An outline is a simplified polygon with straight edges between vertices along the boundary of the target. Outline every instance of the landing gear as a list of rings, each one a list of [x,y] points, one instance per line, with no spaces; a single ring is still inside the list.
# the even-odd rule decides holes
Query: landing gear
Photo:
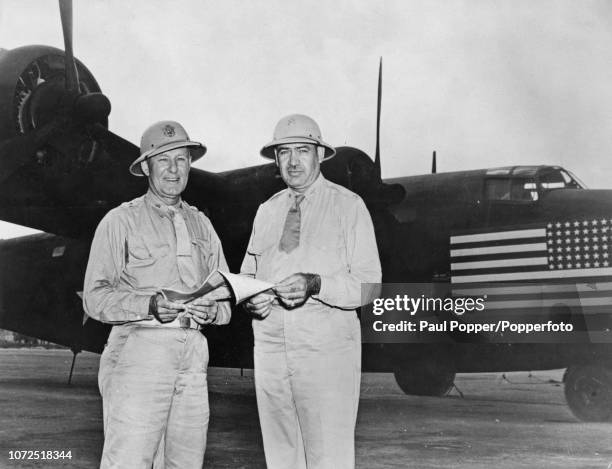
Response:
[[[573,414],[580,420],[590,422],[607,422],[612,421],[612,368],[599,363],[582,365],[572,365],[566,370],[564,378],[565,385],[564,389],[566,400]]]
[[[404,368],[398,368],[393,372],[397,383],[404,393],[413,395],[432,396],[444,396],[449,392],[453,385],[456,373],[453,365],[434,360],[428,360],[426,359],[412,364],[408,367]]]

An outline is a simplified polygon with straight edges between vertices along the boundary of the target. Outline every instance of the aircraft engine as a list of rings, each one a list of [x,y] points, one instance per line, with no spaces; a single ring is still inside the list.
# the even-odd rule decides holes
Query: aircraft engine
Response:
[[[48,123],[55,118],[62,117],[67,118],[71,116],[61,114],[72,111],[79,120],[84,119],[97,122],[107,128],[107,117],[110,110],[110,103],[101,93],[100,87],[89,70],[80,61],[75,60],[78,76],[79,89],[76,96],[66,89],[65,68],[65,55],[62,50],[51,47],[34,45],[21,47],[8,51],[0,51],[0,142],[27,133]]]

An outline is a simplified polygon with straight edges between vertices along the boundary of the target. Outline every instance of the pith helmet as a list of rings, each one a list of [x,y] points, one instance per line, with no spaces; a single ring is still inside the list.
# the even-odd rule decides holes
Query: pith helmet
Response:
[[[188,135],[183,127],[178,122],[172,121],[160,121],[148,127],[142,135],[140,147],[140,156],[131,164],[129,169],[131,173],[137,176],[144,176],[140,163],[149,158],[168,151],[188,146],[192,162],[203,156],[206,152],[206,147],[198,142],[190,141]]]
[[[325,149],[323,161],[333,157],[336,153],[334,148],[322,140],[321,132],[317,123],[311,118],[307,116],[299,114],[292,114],[281,119],[276,126],[274,132],[272,141],[267,144],[261,149],[260,154],[266,158],[275,159],[274,149],[277,145],[293,143],[307,143],[320,146]]]

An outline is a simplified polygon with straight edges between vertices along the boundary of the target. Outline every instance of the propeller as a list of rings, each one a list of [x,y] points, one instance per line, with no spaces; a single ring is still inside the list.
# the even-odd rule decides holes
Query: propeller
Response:
[[[67,92],[79,92],[79,87],[78,74],[73,52],[72,37],[73,22],[72,7],[72,0],[59,0],[59,6],[64,40],[65,54],[65,80]]]
[[[381,172],[380,149],[380,124],[381,110],[382,88],[382,57],[381,55],[379,65],[378,87],[377,104],[377,114],[376,135],[375,164],[376,178],[381,182]]]
[[[74,107],[75,117],[84,122],[99,122],[104,120],[109,115],[111,108],[110,102],[106,96],[101,93],[80,93],[79,78],[73,51],[73,25],[72,0],[58,0],[59,4],[62,27],[64,39],[65,55],[65,88],[69,95],[79,95],[74,103]]]

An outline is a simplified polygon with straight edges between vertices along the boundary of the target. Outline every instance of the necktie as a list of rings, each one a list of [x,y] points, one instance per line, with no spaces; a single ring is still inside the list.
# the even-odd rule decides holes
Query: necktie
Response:
[[[169,207],[169,212],[174,226],[176,238],[176,256],[179,274],[182,281],[190,287],[196,287],[197,277],[195,266],[191,254],[191,243],[189,233],[184,219],[181,213],[175,207]]]
[[[295,202],[288,211],[284,226],[283,233],[280,241],[279,248],[282,251],[289,253],[299,246],[301,217],[300,205],[305,196],[298,194],[295,198]]]

